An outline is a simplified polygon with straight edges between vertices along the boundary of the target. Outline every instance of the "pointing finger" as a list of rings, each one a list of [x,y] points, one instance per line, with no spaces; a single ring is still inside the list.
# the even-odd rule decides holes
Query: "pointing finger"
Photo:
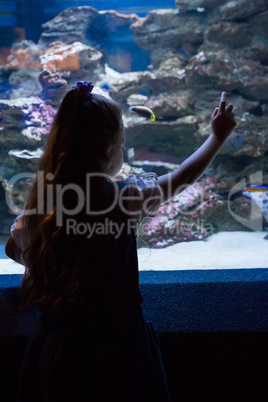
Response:
[[[226,103],[226,92],[222,92],[221,97],[219,108],[220,112],[224,112],[225,111]]]

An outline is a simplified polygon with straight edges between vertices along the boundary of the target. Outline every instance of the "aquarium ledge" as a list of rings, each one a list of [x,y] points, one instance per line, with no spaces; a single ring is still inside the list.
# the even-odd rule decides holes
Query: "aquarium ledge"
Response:
[[[223,402],[227,401],[261,401],[266,388],[267,379],[265,373],[267,346],[267,298],[268,268],[253,269],[203,270],[168,271],[140,271],[140,287],[143,295],[145,318],[152,321],[159,332],[163,360],[173,402],[200,400]],[[30,331],[38,314],[37,310],[25,310],[19,302],[18,293],[22,275],[0,275],[1,323],[2,321],[0,344],[1,363],[4,375],[2,392],[9,395],[9,401],[15,401],[16,387],[20,366]]]
[[[152,320],[160,333],[199,332],[205,333],[238,331],[255,332],[262,332],[268,330],[267,310],[268,268],[259,269],[198,270],[172,271],[140,271],[140,286],[143,297],[144,312],[146,319]],[[20,305],[18,295],[22,275],[0,275],[0,290],[2,322],[6,323],[1,329],[1,336],[28,336],[38,312],[34,310],[26,310]]]

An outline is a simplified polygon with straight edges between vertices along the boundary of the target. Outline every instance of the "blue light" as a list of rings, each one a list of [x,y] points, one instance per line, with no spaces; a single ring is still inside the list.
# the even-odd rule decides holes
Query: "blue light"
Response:
[[[3,15],[1,16],[0,14],[0,27],[6,26],[4,27],[11,26],[17,26],[18,24],[17,17],[13,16],[7,16],[9,15],[3,16]]]
[[[16,2],[14,1],[1,1],[0,6],[0,12],[3,11],[16,11]]]

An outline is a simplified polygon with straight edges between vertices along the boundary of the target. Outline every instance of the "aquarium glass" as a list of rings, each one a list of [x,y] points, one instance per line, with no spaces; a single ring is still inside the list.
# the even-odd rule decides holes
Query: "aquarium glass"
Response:
[[[268,253],[268,2],[264,0],[121,0],[70,1],[66,0],[8,0],[0,2],[0,229],[2,273],[23,272],[23,268],[5,257],[4,248],[14,219],[21,212],[37,168],[55,114],[65,93],[78,81],[93,81],[95,91],[119,101],[122,106],[126,137],[123,169],[116,179],[125,180],[128,175],[152,172],[160,175],[172,172],[209,137],[211,113],[218,105],[222,91],[227,91],[227,102],[233,104],[237,125],[206,172],[196,183],[168,202],[160,206],[158,214],[143,221],[137,237],[140,270],[163,270],[245,268],[267,268]],[[155,115],[155,120],[133,113],[134,106],[148,107]]]

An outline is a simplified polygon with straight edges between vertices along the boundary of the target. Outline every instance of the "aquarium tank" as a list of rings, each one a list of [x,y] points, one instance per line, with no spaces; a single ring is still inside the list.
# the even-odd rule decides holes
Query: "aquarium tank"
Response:
[[[138,234],[140,269],[234,268],[267,267],[268,252],[268,0],[88,0],[83,1],[53,0],[7,0],[0,3],[0,230],[1,247],[7,241],[12,223],[22,209],[38,166],[54,116],[65,93],[78,81],[93,81],[96,91],[119,102],[122,106],[126,137],[124,165],[117,178],[123,180],[131,173],[154,172],[159,175],[171,172],[204,142],[210,133],[210,119],[214,108],[218,106],[222,91],[227,91],[228,102],[233,103],[237,126],[211,165],[199,181],[168,202],[161,205],[156,216],[143,221]],[[138,105],[150,108],[156,117],[154,122],[131,112],[131,107]]]

